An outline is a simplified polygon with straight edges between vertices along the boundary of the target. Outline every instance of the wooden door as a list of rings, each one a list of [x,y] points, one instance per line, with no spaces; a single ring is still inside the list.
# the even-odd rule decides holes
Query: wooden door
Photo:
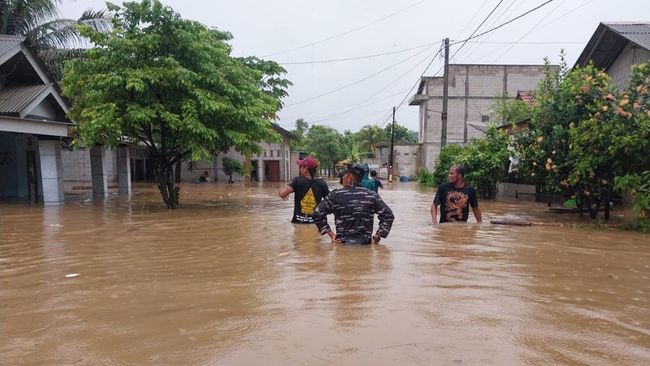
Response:
[[[275,160],[271,161],[265,161],[265,169],[266,181],[275,182],[279,182],[280,180],[280,168],[279,161]]]

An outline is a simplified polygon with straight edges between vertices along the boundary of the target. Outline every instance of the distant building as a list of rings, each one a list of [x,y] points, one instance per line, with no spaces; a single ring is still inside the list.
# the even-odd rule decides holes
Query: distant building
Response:
[[[597,67],[605,70],[620,88],[626,87],[629,80],[630,69],[632,65],[648,62],[650,58],[650,22],[632,22],[626,23],[608,22],[599,24],[596,30],[577,60],[575,66],[584,67],[591,61]]]
[[[290,141],[297,139],[296,136],[276,124],[271,124],[271,126],[278,135],[280,142],[264,142],[260,143],[261,153],[251,156],[251,179],[255,182],[286,182],[290,180],[292,176],[292,171],[295,161],[291,161],[292,157],[290,145]],[[198,161],[191,170],[185,162],[181,169],[181,180],[186,182],[197,181],[207,171],[209,176],[214,180],[219,181],[228,181],[228,177],[223,171],[223,163],[222,159],[226,156],[238,161],[243,164],[245,159],[242,154],[231,148],[226,154],[222,153],[213,158],[215,159]],[[243,177],[233,174],[233,181],[243,181]]]
[[[447,138],[447,144],[463,144],[473,137],[482,137],[490,119],[492,105],[496,98],[507,92],[509,96],[514,96],[521,92],[535,89],[538,82],[544,77],[544,65],[489,65],[467,64],[451,64],[449,69],[448,117]],[[419,155],[419,165],[429,170],[433,169],[441,147],[441,119],[443,88],[443,77],[423,77],[421,81],[417,92],[410,101],[410,105],[419,106],[419,141],[421,148]]]
[[[25,200],[52,203],[63,201],[63,172],[61,158],[61,144],[65,145],[69,127],[74,124],[66,118],[68,107],[59,92],[58,87],[37,58],[23,43],[24,37],[0,35],[0,200]]]
[[[419,154],[420,156],[421,144],[394,144],[394,152],[393,161],[394,165],[393,174],[399,177],[404,176],[409,177],[413,177],[417,176],[417,172],[419,167],[418,163],[420,160]],[[385,143],[377,145],[377,154],[378,172],[381,178],[387,178],[389,161],[390,161],[390,143]]]

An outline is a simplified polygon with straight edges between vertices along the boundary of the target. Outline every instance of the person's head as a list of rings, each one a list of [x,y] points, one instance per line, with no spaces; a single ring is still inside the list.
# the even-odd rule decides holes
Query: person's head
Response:
[[[464,175],[465,171],[464,167],[463,167],[459,165],[452,165],[449,170],[448,177],[448,182],[452,184],[454,184],[458,182],[460,183],[464,182]]]
[[[370,176],[373,178],[375,178],[377,176],[377,172],[375,170],[371,170],[370,172]]]
[[[207,170],[204,172],[204,176],[206,176],[206,178],[209,174]]]
[[[339,173],[340,183],[345,187],[358,185],[361,181],[366,171],[364,167],[358,164],[348,164],[344,170]]]
[[[309,177],[314,178],[316,174],[316,169],[318,165],[318,161],[312,157],[308,156],[301,160],[300,159],[296,161],[299,167],[299,171],[301,176]]]

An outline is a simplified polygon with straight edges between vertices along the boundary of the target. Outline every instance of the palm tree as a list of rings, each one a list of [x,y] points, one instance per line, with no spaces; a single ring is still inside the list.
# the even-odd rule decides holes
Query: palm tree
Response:
[[[356,135],[358,143],[359,143],[361,148],[368,152],[369,157],[375,157],[376,151],[376,146],[384,140],[384,134],[382,129],[376,125],[366,125],[359,130]]]
[[[75,47],[83,46],[83,41],[75,27],[81,24],[87,25],[101,31],[109,29],[110,22],[104,10],[98,11],[86,10],[78,20],[61,18],[58,9],[61,0],[0,0],[0,34],[23,36],[26,44],[35,50],[55,78],[60,79],[63,61],[83,54],[83,50]]]

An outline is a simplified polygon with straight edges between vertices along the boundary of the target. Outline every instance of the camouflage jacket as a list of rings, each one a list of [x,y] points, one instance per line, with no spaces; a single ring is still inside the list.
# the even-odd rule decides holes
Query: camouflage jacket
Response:
[[[336,238],[345,243],[370,244],[373,233],[373,224],[374,214],[378,214],[379,224],[378,234],[384,239],[390,231],[394,218],[392,211],[376,192],[364,188],[354,186],[334,190],[320,202],[313,214],[314,222],[323,236],[330,228],[327,221],[327,214],[334,214],[336,229]]]

